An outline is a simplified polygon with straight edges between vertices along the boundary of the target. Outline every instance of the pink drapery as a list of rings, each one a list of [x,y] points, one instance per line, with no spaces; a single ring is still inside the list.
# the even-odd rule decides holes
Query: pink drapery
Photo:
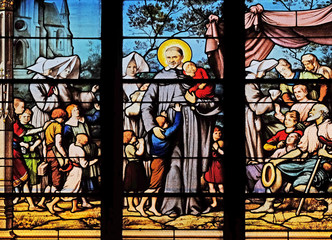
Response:
[[[217,24],[218,20],[218,17],[211,15],[209,18],[210,23],[206,25],[207,29],[206,34],[205,34],[207,38],[206,41],[206,47],[205,51],[208,56],[209,63],[215,74],[217,78],[223,78],[224,70],[223,46],[222,42],[223,38],[224,27],[223,23],[221,23]]]
[[[321,9],[301,11],[265,11],[262,5],[258,4],[250,7],[250,11],[245,14],[245,27],[246,31],[245,52],[245,67],[249,66],[252,60],[262,60],[266,58],[273,48],[275,44],[288,48],[300,48],[312,42],[324,45],[332,45],[332,5]],[[223,57],[220,53],[221,45],[217,45],[212,41],[219,41],[224,32],[216,32],[211,30],[211,28],[217,29],[217,23],[213,19],[208,26],[206,37],[211,37],[214,39],[207,39],[206,48],[206,52],[210,58]],[[219,73],[217,75],[223,76],[223,67],[219,66],[214,70]],[[218,61],[223,62],[223,59]]]

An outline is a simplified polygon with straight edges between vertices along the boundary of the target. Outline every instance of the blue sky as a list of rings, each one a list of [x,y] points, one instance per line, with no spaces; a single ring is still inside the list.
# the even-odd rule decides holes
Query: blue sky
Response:
[[[101,0],[68,0],[68,5],[70,13],[70,27],[74,37],[100,37],[101,31]]]
[[[187,32],[184,32],[176,35],[176,37],[180,39],[183,37],[185,37],[181,39],[188,43],[191,48],[192,52],[192,61],[197,62],[203,58],[207,59],[207,55],[205,53],[205,40],[204,36],[195,36],[191,35]],[[134,28],[130,27],[128,23],[129,21],[127,14],[126,14],[130,5],[134,5],[138,6],[140,4],[144,4],[144,1],[137,1],[125,0],[123,3],[123,37],[149,37],[148,34]],[[134,52],[135,41],[141,41],[146,42],[149,40],[143,39],[125,39],[123,42],[123,54],[126,55],[133,51]],[[157,39],[157,46],[158,46],[169,37],[174,33],[172,32],[164,31],[163,35],[158,36],[161,37],[166,37],[164,38]],[[188,10],[184,7],[183,9],[169,16],[175,19]],[[136,51],[143,55],[145,54],[144,50],[135,50]],[[155,1],[148,1],[148,3],[152,3]],[[146,28],[145,30],[149,30],[151,28]],[[220,3],[213,3],[218,5]],[[190,36],[192,38],[186,38]],[[159,67],[162,68],[161,64]],[[153,36],[153,34],[150,35]]]
[[[73,40],[74,48],[74,53],[80,56],[82,62],[86,61],[90,53],[89,50],[91,48],[90,43],[91,42],[94,49],[100,49],[100,55],[101,53],[101,42],[99,39],[101,35],[101,0],[67,0],[70,13],[70,28],[74,38],[93,38],[93,40],[87,39]],[[58,6],[62,0],[55,1]]]

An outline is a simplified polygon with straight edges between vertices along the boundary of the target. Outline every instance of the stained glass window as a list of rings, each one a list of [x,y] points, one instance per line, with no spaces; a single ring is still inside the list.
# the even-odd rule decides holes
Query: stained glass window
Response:
[[[224,153],[223,94],[223,66],[216,72],[209,63],[218,59],[209,59],[205,51],[210,51],[206,45],[206,25],[209,15],[222,16],[222,2],[158,1],[123,1],[123,45],[122,52],[123,126],[123,186],[122,237],[126,239],[138,237],[142,239],[151,238],[173,238],[178,239],[193,236],[220,238],[223,234],[224,217],[223,196],[224,192],[223,157]],[[210,34],[211,44],[218,44],[218,40]]]
[[[213,239],[215,233],[220,232],[215,237],[225,239],[305,239],[313,238],[330,239],[330,137],[331,85],[328,81],[331,77],[331,1],[249,1],[122,1],[122,36],[121,69],[123,97],[121,110],[123,115],[121,155],[124,159],[120,173],[122,185],[116,189],[123,193],[121,218],[122,222],[121,236],[125,239],[137,238],[184,239],[196,237],[202,239]],[[209,183],[209,170],[203,169],[205,157],[211,168],[215,167],[214,131],[208,131],[211,135],[210,142],[205,127],[222,126],[222,166],[223,188],[218,189],[218,184],[199,183],[201,175]],[[194,89],[201,89],[214,83],[214,97],[200,99]],[[201,103],[218,104],[220,112],[214,115],[211,108],[200,109]],[[204,200],[196,205],[196,215],[187,200],[198,196]],[[173,129],[177,138],[169,143],[166,129]],[[215,196],[221,200],[221,211],[213,208]],[[206,79],[204,86],[194,84],[196,80]],[[189,66],[194,64],[197,72],[191,75]],[[205,122],[213,115],[212,125]],[[190,151],[186,152],[186,146],[190,144]],[[198,76],[199,69],[205,70]],[[188,185],[188,179],[195,179]],[[200,146],[196,156],[196,146]]]
[[[70,0],[48,1],[18,0],[18,1],[0,1],[1,56],[0,61],[0,110],[1,124],[0,128],[1,182],[0,187],[1,208],[0,238],[11,239],[60,239],[64,238],[77,239],[88,238],[101,239],[101,167],[102,157],[101,112],[100,107],[102,99],[100,92],[101,64],[101,1],[74,1]]]
[[[284,239],[307,239],[311,238],[330,239],[330,213],[330,151],[329,147],[330,137],[331,86],[329,80],[332,76],[330,56],[331,52],[331,3],[326,1],[247,1],[247,10],[245,14],[246,39],[245,44],[245,67],[247,84],[245,84],[245,112],[246,166],[245,231],[248,239],[260,238],[265,239],[277,238]]]
[[[0,238],[13,239],[331,239],[331,132],[330,128],[332,63],[331,58],[331,2],[326,0],[248,0],[244,1],[154,0],[131,0],[117,1],[107,4],[99,0],[7,0],[0,3]]]

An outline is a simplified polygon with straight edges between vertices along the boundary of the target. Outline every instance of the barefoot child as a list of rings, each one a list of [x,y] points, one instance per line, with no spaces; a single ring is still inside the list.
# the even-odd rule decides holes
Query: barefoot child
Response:
[[[164,167],[165,160],[169,157],[170,151],[172,147],[172,142],[174,139],[174,134],[177,130],[181,124],[182,118],[181,105],[177,102],[172,110],[176,111],[173,125],[170,125],[167,118],[165,114],[157,116],[155,120],[156,120],[158,126],[165,130],[163,133],[165,137],[164,139],[159,139],[156,135],[152,134],[151,139],[152,146],[150,152],[153,158],[151,165],[151,175],[149,189],[146,190],[145,193],[158,193],[161,187],[162,181],[164,177],[165,165]],[[142,216],[147,217],[147,215],[144,209],[145,204],[149,197],[142,197],[140,204],[135,208]],[[161,216],[161,215],[156,208],[157,197],[151,197],[151,205],[149,209],[150,212],[157,216]]]
[[[215,186],[216,184],[218,188],[220,193],[224,193],[223,183],[224,179],[223,172],[223,168],[222,155],[224,155],[224,151],[222,150],[224,143],[221,139],[221,127],[217,126],[214,129],[212,137],[213,138],[212,151],[212,160],[209,167],[208,171],[205,173],[204,177],[209,186],[209,192],[212,193],[216,193],[216,189]],[[206,213],[211,211],[217,207],[217,199],[216,197],[212,197],[212,201],[211,205],[202,213]]]
[[[35,134],[41,131],[37,129],[31,129],[29,134],[29,129],[25,129],[17,117],[21,115],[25,110],[25,103],[22,99],[16,98],[14,100],[14,111],[16,116],[15,121],[13,124],[13,147],[12,151],[13,157],[13,167],[12,172],[13,182],[13,186],[16,192],[31,193],[28,184],[29,175],[27,166],[26,166],[22,151],[22,146],[28,147],[30,145],[23,142],[23,136],[28,135]],[[32,197],[27,196],[26,199],[29,205],[29,211],[42,211],[42,209],[35,205]],[[15,198],[13,201],[14,204],[18,202],[20,198]]]
[[[123,134],[123,142],[125,146],[125,151],[124,149],[126,159],[128,162],[125,169],[124,186],[124,191],[131,193],[140,192],[146,190],[147,179],[144,166],[142,162],[139,158],[139,156],[142,156],[144,152],[144,141],[142,138],[138,139],[133,131],[129,130],[125,130]],[[138,203],[138,198],[127,197],[128,205],[128,211],[136,211],[135,207]]]
[[[72,169],[71,169],[68,174],[62,190],[59,192],[64,193],[78,193],[82,192],[81,184],[82,178],[83,169],[96,163],[99,159],[95,159],[91,161],[87,161],[85,158],[85,153],[83,148],[88,142],[88,136],[84,134],[78,134],[76,137],[76,142],[71,144],[69,148],[69,154],[72,165]],[[72,201],[72,206],[71,213],[75,212],[79,210],[77,203],[77,197],[62,197],[61,199],[64,201]],[[53,207],[56,203],[60,201],[60,197],[55,197],[50,203],[46,203],[48,210],[52,213],[54,213]]]

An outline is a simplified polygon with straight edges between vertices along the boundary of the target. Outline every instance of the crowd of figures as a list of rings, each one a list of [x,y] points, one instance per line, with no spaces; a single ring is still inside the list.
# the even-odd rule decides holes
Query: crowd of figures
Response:
[[[221,112],[220,100],[215,93],[215,86],[207,81],[209,77],[206,71],[190,61],[184,62],[184,53],[180,46],[170,46],[163,52],[166,62],[163,69],[154,75],[154,79],[158,79],[157,83],[142,84],[142,79],[138,78],[138,73],[149,72],[149,67],[143,57],[134,51],[123,58],[123,115],[124,126],[123,137],[123,153],[124,157],[123,166],[124,191],[128,193],[144,193],[144,198],[137,194],[126,198],[127,211],[138,211],[144,218],[150,214],[158,216],[165,215],[172,217],[189,214],[197,215],[217,210],[218,201],[214,196],[210,202],[198,194],[203,191],[201,181],[206,181],[210,193],[223,192],[223,151],[222,128],[217,120],[217,115]]]
[[[98,91],[100,86],[95,85],[88,91],[83,91],[69,84],[58,83],[56,79],[77,79],[79,74],[79,60],[77,56],[53,58],[52,59],[38,58],[35,64],[27,69],[35,73],[34,79],[45,79],[44,83],[29,83],[29,93],[24,93],[31,96],[32,102],[25,102],[29,97],[23,98],[14,97],[13,146],[13,186],[16,193],[67,193],[71,194],[97,192],[100,186],[100,169],[98,160],[100,156],[100,142],[98,142],[98,129],[93,134],[91,128],[94,124],[100,126],[100,108]],[[43,197],[39,199],[26,197],[30,211],[42,211],[47,210],[52,213],[63,210],[56,205],[60,200],[73,202],[71,212],[79,211],[79,202],[83,208],[91,208],[92,206],[86,197],[69,196],[63,197]],[[24,199],[18,197],[13,200],[15,204]],[[31,109],[27,105],[33,106]],[[86,114],[89,110],[90,114]]]
[[[290,83],[267,84],[263,87],[263,83],[248,83],[245,87],[245,93],[247,102],[246,109],[246,124],[245,128],[247,165],[246,169],[247,179],[246,192],[251,193],[308,192],[313,193],[317,192],[326,193],[332,191],[332,155],[330,149],[332,139],[331,106],[331,84],[323,79],[332,79],[332,69],[328,66],[322,66],[314,54],[306,54],[301,58],[304,69],[294,70],[286,59],[255,61],[246,69],[248,79],[261,78],[268,72],[275,68],[279,75],[279,79],[296,80]],[[274,212],[274,198],[267,198],[263,204],[251,212]],[[328,206],[326,214],[332,214],[332,200],[327,198]],[[301,79],[311,79],[310,83],[298,81]],[[317,163],[317,169],[314,168]]]

